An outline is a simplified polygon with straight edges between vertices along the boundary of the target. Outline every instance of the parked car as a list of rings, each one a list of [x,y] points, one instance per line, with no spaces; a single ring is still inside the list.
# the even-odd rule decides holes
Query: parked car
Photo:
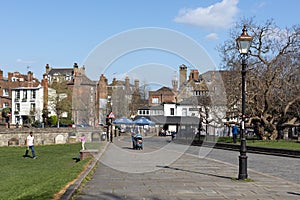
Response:
[[[76,124],[76,127],[92,127],[88,124]]]

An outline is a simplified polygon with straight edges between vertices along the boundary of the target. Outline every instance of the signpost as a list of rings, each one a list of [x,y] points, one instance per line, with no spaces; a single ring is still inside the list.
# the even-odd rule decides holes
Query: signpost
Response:
[[[111,111],[109,115],[108,114],[108,118],[113,119],[115,118],[115,116],[113,112]]]

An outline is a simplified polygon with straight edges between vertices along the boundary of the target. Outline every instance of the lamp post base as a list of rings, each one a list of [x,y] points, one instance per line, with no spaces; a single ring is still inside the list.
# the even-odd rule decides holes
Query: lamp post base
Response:
[[[249,158],[245,155],[240,155],[239,158],[239,172],[238,179],[242,179],[240,180],[246,179],[248,178],[247,169],[247,158]]]

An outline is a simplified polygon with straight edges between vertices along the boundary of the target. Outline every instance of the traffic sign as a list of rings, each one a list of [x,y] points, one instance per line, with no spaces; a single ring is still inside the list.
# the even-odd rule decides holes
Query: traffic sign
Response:
[[[114,114],[112,113],[114,112],[110,112],[109,116],[107,117],[110,118],[115,118]]]
[[[13,115],[11,113],[7,113],[8,118],[9,117]]]

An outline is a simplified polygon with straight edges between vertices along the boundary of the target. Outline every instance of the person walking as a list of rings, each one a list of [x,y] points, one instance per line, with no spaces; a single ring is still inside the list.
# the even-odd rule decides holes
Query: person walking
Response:
[[[28,152],[29,154],[29,149],[30,149],[32,154],[32,158],[35,159],[37,158],[35,154],[34,145],[34,138],[33,133],[31,130],[30,132],[26,139],[26,146],[27,150],[26,148],[25,157],[24,155],[25,158],[29,157]]]
[[[238,128],[235,124],[232,128],[233,139],[233,143],[236,143],[237,140]]]
[[[85,145],[86,139],[84,134],[82,134],[82,136],[80,138],[82,146],[82,150],[85,150]]]

